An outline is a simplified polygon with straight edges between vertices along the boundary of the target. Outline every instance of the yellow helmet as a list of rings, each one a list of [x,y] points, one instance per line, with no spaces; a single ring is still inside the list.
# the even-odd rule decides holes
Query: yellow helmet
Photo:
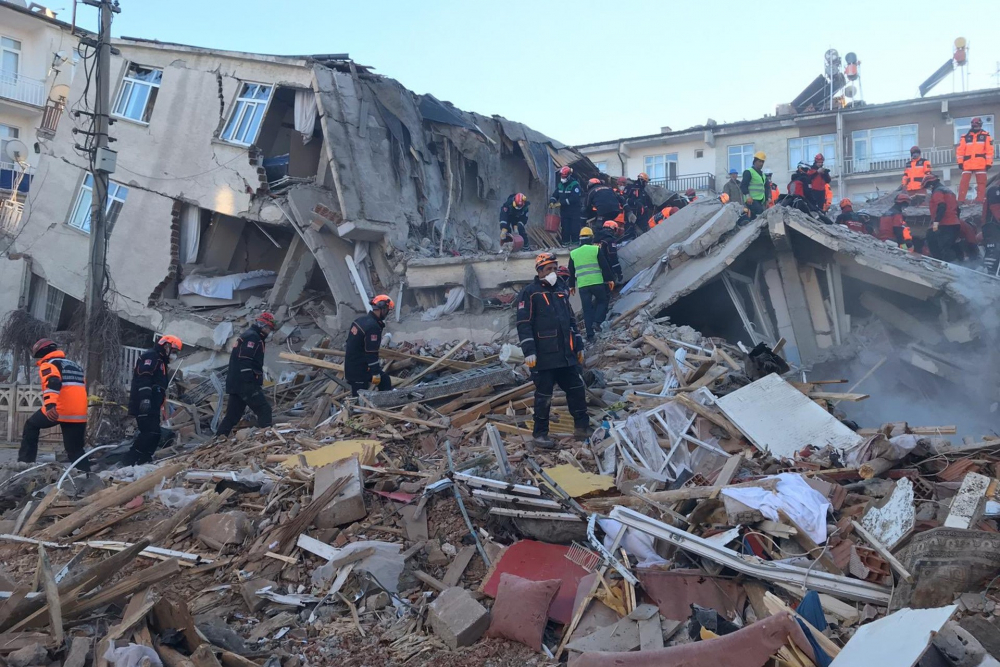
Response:
[[[593,230],[589,227],[583,227],[579,233],[579,238],[593,238],[594,234]]]
[[[754,154],[753,158],[758,160],[765,161],[766,159],[766,154],[762,151],[758,151]]]

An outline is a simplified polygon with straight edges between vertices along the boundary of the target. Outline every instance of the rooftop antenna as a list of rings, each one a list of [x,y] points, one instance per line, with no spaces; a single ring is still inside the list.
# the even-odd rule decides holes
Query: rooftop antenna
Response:
[[[955,68],[953,71],[953,93],[954,91],[954,74],[957,73],[960,79],[962,92],[966,92],[968,71],[967,66],[967,56],[968,44],[966,39],[962,37],[957,37],[954,42],[954,49],[953,60],[955,64]]]
[[[824,72],[829,82],[829,96],[830,104],[829,109],[832,110],[834,102],[833,100],[835,89],[834,91],[835,84],[834,80],[836,75],[840,68],[841,60],[838,51],[832,48],[827,50],[824,56],[825,63]]]

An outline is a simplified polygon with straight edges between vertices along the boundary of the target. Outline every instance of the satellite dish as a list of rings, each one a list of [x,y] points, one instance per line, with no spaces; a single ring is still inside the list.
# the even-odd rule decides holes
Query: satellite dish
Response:
[[[28,148],[21,140],[12,140],[7,143],[5,151],[5,157],[15,163],[20,164],[25,163],[28,155]]]
[[[849,85],[844,89],[844,93],[845,97],[849,98],[853,98],[856,94],[856,90],[853,85]]]
[[[956,49],[962,49],[966,48],[967,44],[967,40],[963,37],[959,37],[955,39],[954,44]]]
[[[65,102],[68,98],[70,91],[70,87],[65,84],[59,84],[53,86],[49,94],[49,100],[53,102]]]
[[[849,64],[857,64],[858,60],[856,54],[853,52],[848,52],[845,57],[846,62]]]
[[[839,52],[835,49],[830,49],[824,54],[825,66],[825,72],[828,78],[832,78],[833,76],[839,68],[840,63]]]

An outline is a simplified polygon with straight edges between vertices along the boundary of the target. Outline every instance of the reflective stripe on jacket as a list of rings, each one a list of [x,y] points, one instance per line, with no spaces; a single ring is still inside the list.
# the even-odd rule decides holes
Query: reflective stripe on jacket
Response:
[[[964,171],[977,171],[987,169],[992,166],[994,151],[993,140],[989,133],[984,130],[975,133],[971,130],[960,138],[959,146],[956,151],[957,162]]]
[[[927,160],[923,158],[918,158],[915,160],[911,160],[908,167],[904,170],[904,174],[902,180],[902,185],[905,190],[909,192],[917,191],[923,189],[922,180],[931,170],[931,163]]]
[[[83,368],[75,362],[67,359],[62,351],[56,350],[37,361],[43,392],[43,404],[45,408],[56,407],[59,422],[76,423],[86,423],[87,417],[88,400]]]

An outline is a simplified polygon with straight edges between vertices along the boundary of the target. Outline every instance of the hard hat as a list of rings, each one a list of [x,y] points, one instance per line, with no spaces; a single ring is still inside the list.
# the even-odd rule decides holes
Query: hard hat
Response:
[[[594,234],[593,230],[589,227],[584,227],[579,231],[579,236],[581,239],[586,238],[593,238]]]
[[[910,152],[911,154],[916,153],[920,154],[921,152],[921,148],[917,145],[915,145],[910,148]]]
[[[982,119],[979,117],[975,117],[971,119],[971,125],[982,125]]]
[[[57,344],[52,340],[48,338],[42,338],[35,342],[31,349],[31,351],[33,358],[41,358],[58,348]]]
[[[513,198],[513,206],[518,209],[523,208],[527,201],[527,197],[522,193],[516,193]]]
[[[273,330],[275,327],[275,320],[272,314],[268,312],[263,312],[255,318],[255,323],[259,325],[268,327]]]
[[[769,170],[766,170],[763,172],[765,176],[772,176],[773,174],[773,170]]]
[[[900,193],[895,196],[894,203],[903,203],[908,204],[911,202],[911,198],[909,194],[905,193]]]
[[[637,177],[638,180],[643,180],[641,181],[647,182],[650,180],[648,174],[644,172],[640,172]]]
[[[156,345],[165,346],[169,346],[173,348],[178,352],[182,351],[183,346],[180,339],[171,335],[164,335],[159,338]]]
[[[558,171],[559,176],[563,178],[567,178],[571,175],[573,171],[571,167],[567,166],[562,166]]]
[[[596,185],[600,185],[601,183],[600,179],[596,178],[590,178],[588,182],[588,187],[591,187]]]
[[[557,260],[554,254],[549,252],[542,252],[536,256],[535,263],[535,269],[538,271],[545,266],[549,264],[557,264]]]
[[[731,175],[733,174],[737,174],[739,173],[737,169],[733,168],[731,168],[728,173]]]
[[[370,302],[373,308],[386,308],[392,310],[395,306],[395,302],[387,295],[381,294],[372,298]]]
[[[825,158],[822,153],[817,153],[814,158],[814,162],[824,162]]]
[[[617,223],[613,220],[608,220],[603,223],[602,227],[617,232],[619,227]]]
[[[754,154],[753,158],[756,160],[766,161],[766,154],[762,151],[758,151]]]
[[[841,209],[848,208],[853,208],[853,205],[850,199],[844,198],[838,204]]]
[[[694,188],[689,188],[684,192],[685,197],[693,197],[697,194]]]
[[[940,180],[938,176],[932,172],[929,172],[923,177],[922,181],[922,185],[925,187],[935,182],[939,182]]]
[[[619,176],[616,180],[616,181],[619,186],[627,184],[628,179],[624,176]]]
[[[729,203],[730,199],[727,193],[721,193],[723,194],[719,195],[719,199],[721,203],[725,204]]]
[[[564,266],[559,266],[556,271],[557,275],[562,278],[569,278],[570,274],[568,268]]]
[[[799,162],[797,166],[798,171],[799,170],[808,170],[811,166],[803,162]]]

